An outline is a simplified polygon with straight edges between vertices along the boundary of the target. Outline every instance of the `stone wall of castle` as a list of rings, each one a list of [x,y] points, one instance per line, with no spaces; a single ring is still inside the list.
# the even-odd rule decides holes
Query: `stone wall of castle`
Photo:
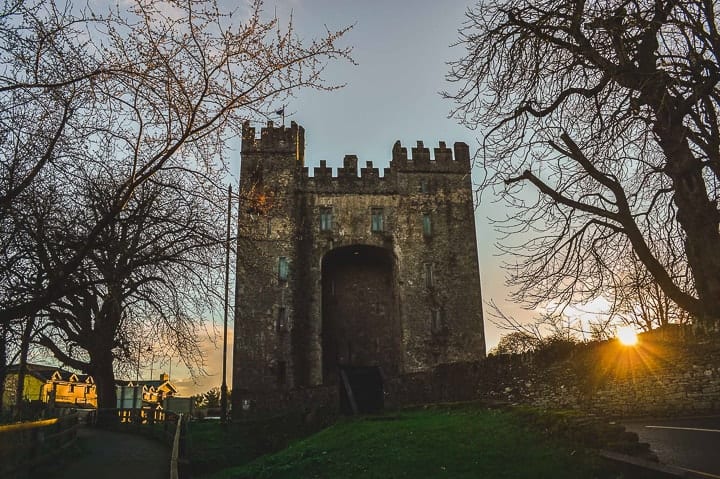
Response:
[[[338,381],[337,365],[378,366],[389,385],[392,377],[431,369],[439,364],[474,361],[485,356],[480,287],[475,234],[469,148],[463,143],[456,143],[451,150],[442,142],[431,152],[421,141],[409,151],[396,142],[389,165],[382,173],[370,161],[359,169],[357,156],[348,155],[336,173],[323,162],[311,169],[305,166],[303,128],[292,122],[289,129],[268,124],[257,138],[255,129],[246,124],[243,132],[236,298],[233,398],[253,397],[327,385]]]

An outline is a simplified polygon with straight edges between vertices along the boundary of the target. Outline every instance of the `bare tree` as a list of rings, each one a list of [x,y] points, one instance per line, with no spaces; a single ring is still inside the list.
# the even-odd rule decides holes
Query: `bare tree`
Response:
[[[640,262],[636,260],[623,269],[624,273],[619,281],[616,296],[615,312],[621,319],[624,324],[633,326],[639,331],[647,331],[673,324],[687,324],[691,321],[688,313],[679,307],[667,296]]]
[[[139,187],[162,169],[179,168],[202,172],[224,167],[225,139],[240,130],[242,120],[259,117],[298,88],[334,89],[321,78],[327,60],[348,59],[349,49],[336,45],[346,30],[328,32],[318,39],[305,43],[296,36],[291,23],[282,27],[276,19],[264,20],[261,0],[254,0],[245,11],[224,14],[213,0],[178,1],[134,0],[106,13],[92,11],[86,6],[40,0],[25,2],[5,0],[0,9],[0,206],[0,292],[0,324],[31,315],[69,293],[78,284],[70,279],[106,229],[112,225]],[[52,272],[33,295],[17,294],[12,281],[22,272],[22,255],[11,249],[15,224],[5,220],[10,209],[23,210],[22,195],[32,184],[51,178],[64,203],[71,203],[85,175],[109,172],[118,180],[103,216],[89,218],[79,245],[70,256],[59,257]]]
[[[118,363],[139,362],[142,353],[136,345],[154,346],[156,350],[181,358],[191,370],[202,367],[203,361],[199,345],[202,337],[203,323],[219,313],[221,302],[223,226],[223,209],[196,192],[194,175],[178,171],[161,171],[140,186],[112,223],[101,231],[93,248],[86,255],[82,264],[71,277],[78,287],[45,308],[45,328],[41,331],[38,342],[49,350],[64,364],[91,374],[97,382],[99,407],[115,407],[114,372]],[[58,236],[67,242],[39,242],[38,256],[43,274],[53,271],[56,265],[47,258],[72,255],[84,235],[81,226],[106,215],[112,204],[112,194],[117,188],[115,181],[107,178],[85,184],[83,197],[75,200],[80,204],[60,224],[62,231]],[[68,232],[80,230],[76,239]],[[40,229],[38,225],[32,224],[29,231]]]
[[[504,250],[515,255],[509,280],[516,286],[516,298],[533,306],[547,300],[566,302],[585,300],[612,291],[629,257],[636,256],[666,296],[706,325],[714,325],[720,317],[720,256],[715,252],[720,242],[717,182],[720,178],[720,126],[718,122],[720,37],[716,23],[717,2],[700,0],[670,1],[615,0],[607,2],[556,0],[499,0],[482,2],[468,12],[460,43],[466,47],[466,56],[453,64],[448,78],[458,84],[455,92],[445,94],[456,102],[455,116],[468,126],[485,128],[481,161],[487,174],[480,188],[496,191],[514,210],[499,226],[506,234]]]

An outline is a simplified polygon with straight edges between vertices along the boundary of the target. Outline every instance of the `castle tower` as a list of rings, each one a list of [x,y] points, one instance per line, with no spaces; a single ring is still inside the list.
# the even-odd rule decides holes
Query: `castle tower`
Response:
[[[290,128],[268,125],[256,139],[255,129],[246,124],[243,132],[236,299],[233,392],[234,411],[279,407],[272,398],[300,397],[298,391],[339,402],[339,407],[371,411],[382,407],[383,401],[392,401],[392,390],[407,373],[428,371],[441,364],[475,361],[485,356],[480,285],[476,247],[469,150],[466,144],[457,142],[451,150],[442,141],[432,154],[420,141],[410,154],[398,141],[392,149],[392,159],[383,174],[370,162],[358,169],[358,158],[348,154],[335,176],[323,161],[310,173],[304,165],[304,130],[293,122]]]

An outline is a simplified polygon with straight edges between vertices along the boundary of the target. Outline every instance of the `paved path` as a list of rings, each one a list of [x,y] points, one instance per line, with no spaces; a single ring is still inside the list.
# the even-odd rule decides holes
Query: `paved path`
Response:
[[[661,462],[695,472],[707,478],[720,479],[720,417],[704,417],[700,418],[664,419],[633,421],[623,423],[629,431],[635,432],[639,435],[640,441],[649,443]]]
[[[133,434],[110,431],[94,428],[82,427],[78,432],[78,448],[80,452],[73,454],[72,459],[66,462],[58,473],[43,475],[47,479],[76,479],[81,478],[118,479],[168,479],[170,468],[170,449],[160,442]]]

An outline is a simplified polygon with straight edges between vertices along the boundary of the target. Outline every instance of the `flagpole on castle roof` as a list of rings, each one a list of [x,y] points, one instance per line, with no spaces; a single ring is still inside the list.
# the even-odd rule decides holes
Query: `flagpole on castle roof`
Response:
[[[285,123],[285,107],[284,107],[274,113],[278,114],[276,115],[281,115],[282,117],[282,126],[284,129]]]

